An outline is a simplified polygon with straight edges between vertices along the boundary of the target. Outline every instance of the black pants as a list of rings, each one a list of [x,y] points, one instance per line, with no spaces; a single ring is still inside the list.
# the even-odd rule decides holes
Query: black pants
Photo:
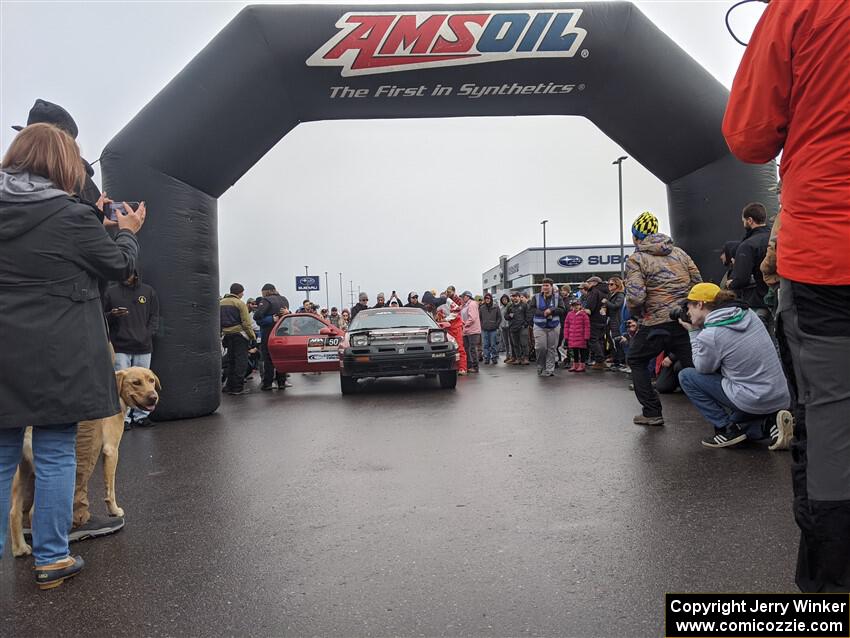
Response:
[[[524,358],[528,358],[528,333],[526,328],[521,328],[521,329],[510,332],[512,352],[512,355],[516,361]]]
[[[678,374],[683,368],[678,361],[669,367],[662,367],[657,376],[655,385],[656,389],[659,394],[672,394],[679,387]]]
[[[667,322],[662,324],[640,327],[631,342],[628,355],[628,364],[631,368],[635,394],[642,407],[642,414],[647,417],[657,417],[662,415],[662,406],[657,392],[652,386],[648,365],[653,360],[662,352],[674,353],[683,368],[692,367],[692,354],[689,336],[678,322]]]
[[[625,363],[625,354],[623,346],[619,339],[620,335],[618,329],[616,332],[611,329],[609,324],[608,336],[611,346],[614,365],[621,365]]]
[[[223,336],[223,345],[227,351],[224,361],[225,365],[225,389],[233,391],[241,391],[244,386],[244,379],[248,364],[248,354],[249,344],[246,338],[240,334],[232,334]]]
[[[589,350],[594,362],[605,362],[605,341],[606,323],[598,322],[591,322],[590,329]]]
[[[585,363],[587,359],[587,352],[588,352],[586,348],[572,348],[573,360],[574,363]]]
[[[260,350],[263,363],[262,378],[262,386],[271,387],[274,381],[277,380],[278,384],[283,385],[285,378],[285,374],[277,373],[272,362],[268,348],[268,343],[270,334],[264,332],[260,346]]]
[[[479,334],[463,335],[463,342],[467,357],[468,370],[479,370],[481,335]]]

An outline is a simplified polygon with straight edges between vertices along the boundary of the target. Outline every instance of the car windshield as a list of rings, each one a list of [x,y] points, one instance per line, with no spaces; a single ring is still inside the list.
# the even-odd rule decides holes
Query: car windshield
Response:
[[[414,328],[436,328],[437,324],[428,314],[419,309],[380,309],[382,310],[360,311],[349,327],[349,331],[368,329]]]
[[[276,336],[300,336],[319,335],[321,330],[326,327],[319,319],[311,316],[298,315],[288,316],[283,318],[277,328],[276,332]]]

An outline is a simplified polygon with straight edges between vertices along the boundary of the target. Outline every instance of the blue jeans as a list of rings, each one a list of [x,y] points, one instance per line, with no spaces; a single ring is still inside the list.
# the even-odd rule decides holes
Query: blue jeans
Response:
[[[117,371],[136,366],[150,369],[151,353],[137,354],[120,353],[116,352],[115,357],[114,369]],[[130,421],[136,421],[146,417],[151,413],[137,408],[129,408],[128,413],[125,417],[125,420],[128,416]]]
[[[688,398],[706,419],[717,429],[723,429],[732,424],[737,424],[746,432],[749,439],[756,440],[764,438],[762,426],[764,419],[764,415],[753,415],[739,410],[726,395],[721,385],[722,375],[718,373],[708,374],[698,372],[695,368],[683,368],[679,374],[679,384]]]
[[[33,552],[36,566],[47,565],[67,557],[69,553],[68,536],[72,523],[76,465],[75,448],[77,423],[34,427],[32,440],[35,470],[35,505],[32,524],[33,534]],[[24,428],[0,428],[0,557],[2,555],[7,533],[9,519],[11,484],[22,453]]]
[[[487,330],[482,332],[483,338],[483,353],[485,362],[490,361],[498,361],[498,349],[497,336],[498,330]]]

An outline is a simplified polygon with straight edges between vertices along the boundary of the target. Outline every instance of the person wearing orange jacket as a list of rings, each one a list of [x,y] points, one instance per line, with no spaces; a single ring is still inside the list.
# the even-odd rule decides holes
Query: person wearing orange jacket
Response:
[[[797,397],[792,472],[795,517],[802,532],[797,563],[796,582],[802,591],[850,592],[850,418],[850,232],[850,46],[850,4],[844,0],[770,1],[757,25],[735,77],[722,128],[733,155],[747,163],[767,163],[781,151],[782,225],[778,235],[777,264],[780,281],[777,332],[781,347],[790,357],[789,384]]]

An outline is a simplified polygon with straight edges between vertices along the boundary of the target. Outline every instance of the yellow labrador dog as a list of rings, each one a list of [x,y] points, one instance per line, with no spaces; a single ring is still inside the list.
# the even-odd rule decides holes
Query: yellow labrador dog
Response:
[[[132,367],[115,372],[116,381],[121,405],[121,412],[108,418],[80,422],[78,426],[78,442],[85,437],[86,445],[77,445],[77,467],[74,502],[74,525],[80,525],[88,521],[88,482],[98,457],[102,452],[106,505],[111,516],[124,516],[124,511],[116,502],[115,477],[118,460],[118,451],[124,428],[124,417],[129,407],[135,407],[149,412],[154,410],[158,404],[161,387],[158,377],[148,368]],[[31,548],[25,541],[23,532],[24,516],[31,520],[35,481],[32,446],[32,428],[28,427],[25,432],[22,458],[13,481],[10,515],[10,531],[13,555],[17,557],[31,554]]]

